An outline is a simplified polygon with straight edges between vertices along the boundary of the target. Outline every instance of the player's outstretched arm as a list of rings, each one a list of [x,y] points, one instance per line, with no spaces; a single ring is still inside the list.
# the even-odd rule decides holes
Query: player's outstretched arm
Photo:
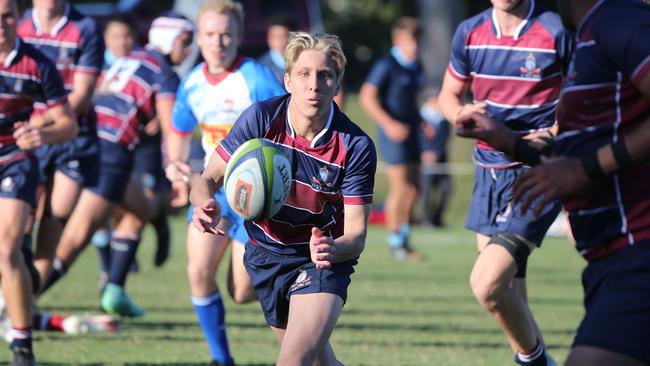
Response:
[[[311,257],[317,268],[321,269],[331,267],[331,264],[346,261],[358,257],[364,249],[367,230],[367,225],[370,209],[370,205],[344,205],[344,234],[340,237],[336,239],[324,236],[322,232],[316,228],[312,228],[312,236],[310,240],[310,245]]]
[[[221,218],[219,204],[215,201],[214,196],[223,183],[223,177],[225,173],[226,163],[218,153],[213,153],[208,164],[203,173],[196,181],[190,193],[190,202],[194,205],[193,216],[193,223],[198,230],[202,232],[208,232],[217,235],[222,235],[224,232],[217,228]]]
[[[532,207],[538,214],[544,205],[552,200],[568,196],[581,190],[591,182],[643,161],[647,161],[650,157],[650,116],[633,131],[615,143],[605,145],[592,154],[577,158],[560,157],[544,160],[544,163],[525,173],[520,176],[513,187],[514,198],[515,202],[522,201],[522,211]],[[650,72],[637,86],[646,99],[650,100]]]

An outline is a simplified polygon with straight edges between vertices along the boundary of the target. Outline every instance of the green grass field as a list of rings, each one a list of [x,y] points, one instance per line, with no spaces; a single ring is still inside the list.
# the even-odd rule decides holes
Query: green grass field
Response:
[[[470,197],[473,178],[468,175],[454,176],[454,194],[447,216],[448,229],[435,231],[416,227],[412,244],[425,255],[425,261],[416,264],[396,263],[390,259],[385,242],[385,230],[371,226],[366,246],[349,290],[349,297],[331,341],[340,360],[347,365],[485,365],[496,366],[513,364],[507,342],[495,323],[477,304],[468,285],[469,272],[476,254],[473,235],[461,227]],[[134,300],[148,311],[143,319],[125,320],[122,332],[112,335],[96,334],[76,337],[55,333],[36,333],[35,349],[40,365],[204,365],[210,359],[193,311],[186,278],[183,218],[179,216],[173,220],[174,249],[172,259],[160,270],[152,266],[153,238],[151,231],[147,229],[139,254],[141,272],[130,277],[127,287]],[[582,316],[580,271],[584,264],[570,243],[563,239],[547,239],[542,249],[532,255],[528,271],[530,302],[552,354],[561,362],[566,358],[574,332]],[[228,332],[233,354],[238,365],[273,365],[279,346],[270,330],[266,327],[258,304],[234,305],[226,295]],[[40,302],[41,308],[66,313],[98,313],[97,256],[90,247],[63,281],[55,286]],[[356,96],[351,93],[345,111],[373,137],[374,128],[357,106]],[[450,156],[454,162],[469,162],[470,141],[453,139]],[[386,193],[385,179],[379,172],[376,181],[376,201],[381,202]],[[0,364],[8,363],[10,352],[0,352]],[[218,277],[223,288],[225,265]]]

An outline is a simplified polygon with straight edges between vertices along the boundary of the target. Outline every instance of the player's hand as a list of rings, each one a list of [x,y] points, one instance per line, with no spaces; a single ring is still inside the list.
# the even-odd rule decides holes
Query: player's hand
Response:
[[[522,213],[529,209],[533,209],[535,217],[538,217],[545,205],[556,199],[562,198],[575,193],[587,186],[589,184],[589,180],[579,159],[575,158],[561,157],[554,157],[552,158],[542,158],[543,163],[527,171],[517,178],[513,186],[513,198],[515,203],[522,202],[521,207]]]
[[[44,144],[44,139],[40,129],[33,126],[28,123],[24,122],[18,122],[14,124],[15,131],[13,132],[13,137],[16,141],[17,146],[21,149],[25,151],[29,151],[41,146]]]
[[[179,181],[183,182],[187,184],[188,183],[192,172],[190,167],[187,163],[180,161],[176,160],[169,163],[165,168],[165,174],[168,180],[172,182]]]
[[[214,198],[212,198],[205,201],[203,205],[194,207],[193,212],[192,221],[195,227],[202,233],[210,233],[216,235],[225,235],[224,231],[217,228],[217,226],[221,220],[221,210],[219,205]]]
[[[507,154],[511,153],[517,137],[508,127],[483,114],[474,112],[461,115],[456,121],[456,134],[462,137],[479,139],[485,142],[492,147]]]
[[[189,184],[186,182],[181,180],[171,181],[172,197],[170,202],[171,206],[177,208],[184,207],[188,204],[189,200]]]
[[[310,248],[311,260],[315,264],[317,269],[326,269],[331,267],[333,258],[335,252],[334,239],[328,236],[324,236],[320,229],[313,227],[309,244]]]
[[[160,132],[160,124],[159,120],[155,117],[152,119],[145,125],[144,130],[145,133],[150,136],[154,136]]]
[[[410,128],[407,124],[399,122],[393,122],[385,127],[384,131],[389,139],[396,143],[400,143],[405,141],[408,137],[410,133]]]
[[[483,115],[487,113],[487,104],[484,102],[475,102],[477,103],[473,103],[465,104],[459,108],[457,113],[456,116],[456,120],[468,114],[476,113],[483,114]]]

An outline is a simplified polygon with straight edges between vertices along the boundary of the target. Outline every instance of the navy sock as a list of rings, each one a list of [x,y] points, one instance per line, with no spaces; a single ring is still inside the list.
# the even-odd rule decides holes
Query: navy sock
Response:
[[[111,240],[111,231],[96,231],[91,240],[92,244],[96,247],[99,255],[100,261],[100,271],[104,272],[108,272],[110,265],[110,256],[111,248],[110,244]]]
[[[200,324],[207,342],[213,359],[223,364],[230,364],[232,361],[228,345],[225,323],[225,311],[222,299],[218,291],[211,295],[204,297],[192,297],[192,302]]]
[[[12,341],[10,345],[10,349],[16,349],[25,350],[31,352],[32,350],[32,328],[17,329],[19,328],[13,328],[11,332],[12,337]]]
[[[110,259],[109,278],[109,282],[124,287],[127,276],[133,262],[140,240],[139,236],[131,234],[114,233],[111,245]]]
[[[54,258],[52,266],[52,270],[49,276],[45,282],[40,289],[40,294],[44,293],[54,284],[66,273],[67,269],[65,265],[59,258]]]
[[[519,353],[516,354],[514,359],[517,364],[524,366],[547,366],[547,359],[545,355],[545,348],[539,341],[537,345],[530,353],[525,354]]]

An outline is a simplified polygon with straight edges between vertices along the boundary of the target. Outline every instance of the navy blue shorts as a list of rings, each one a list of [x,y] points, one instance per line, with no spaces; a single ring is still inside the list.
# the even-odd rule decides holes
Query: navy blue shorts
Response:
[[[518,235],[540,246],[548,229],[559,213],[561,208],[560,202],[556,201],[546,206],[538,218],[533,217],[533,210],[529,210],[522,215],[520,211],[520,205],[512,206],[512,187],[517,177],[525,172],[528,168],[519,167],[504,169],[491,169],[477,166],[475,170],[475,181],[471,204],[465,225],[468,229],[487,236],[491,236],[498,232],[505,232]]]
[[[418,132],[414,129],[417,127],[412,127],[411,132],[405,141],[397,143],[388,138],[384,131],[380,128],[377,128],[377,134],[379,150],[383,159],[387,164],[394,165],[412,163],[419,163],[421,154]]]
[[[128,186],[133,164],[133,152],[128,150],[127,146],[100,139],[100,165],[98,182],[94,186],[88,187],[90,191],[100,196],[113,203],[120,203],[122,200]]]
[[[625,248],[610,256],[590,262],[583,272],[582,277],[584,296],[585,315],[578,329],[573,346],[580,345],[597,347],[624,354],[650,364],[650,242],[645,241]]]
[[[350,276],[354,271],[353,267],[358,262],[354,260],[334,264],[332,268],[323,270],[316,269],[314,264],[308,256],[289,256],[273,253],[268,250],[250,243],[245,246],[244,262],[251,279],[259,300],[268,325],[278,328],[286,328],[289,309],[289,299],[292,294],[331,293],[341,297],[344,302],[347,298],[347,289],[351,281]]]
[[[171,184],[165,175],[162,161],[163,159],[161,147],[161,134],[154,136],[146,136],[142,138],[140,142],[133,151],[134,157],[134,161],[131,178],[140,184],[145,188],[151,189],[158,191],[165,189],[170,189]]]
[[[22,200],[35,207],[36,201],[36,191],[38,183],[38,162],[34,156],[28,156],[28,157],[12,162],[5,164],[0,164],[0,197]]]
[[[57,170],[61,172],[82,186],[87,187],[97,184],[99,173],[99,140],[96,135],[79,135],[73,139],[59,144],[45,145],[38,148],[34,153],[38,160],[39,168],[39,184],[45,184],[49,183]]]

